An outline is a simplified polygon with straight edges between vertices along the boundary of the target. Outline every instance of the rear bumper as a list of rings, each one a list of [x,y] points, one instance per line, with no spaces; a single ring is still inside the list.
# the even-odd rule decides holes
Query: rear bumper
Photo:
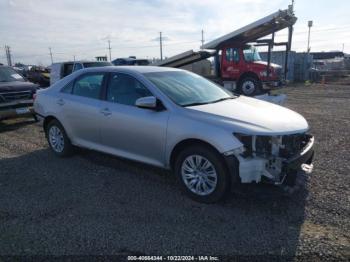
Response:
[[[21,100],[23,101],[18,101],[7,103],[0,103],[0,119],[14,118],[17,117],[30,115],[34,115],[33,100]]]

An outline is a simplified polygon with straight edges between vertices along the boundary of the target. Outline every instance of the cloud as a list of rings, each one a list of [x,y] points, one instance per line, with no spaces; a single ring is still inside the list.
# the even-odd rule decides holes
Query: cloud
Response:
[[[72,59],[74,54],[78,59],[92,59],[96,56],[108,54],[108,39],[111,43],[113,57],[125,57],[131,55],[150,58],[159,56],[159,49],[158,44],[155,40],[159,41],[159,32],[163,32],[164,38],[164,55],[169,56],[191,49],[198,49],[200,45],[201,33],[202,28],[207,41],[232,31],[288,5],[290,0],[235,0],[229,1],[199,0],[103,0],[97,1],[74,0],[49,1],[29,0],[0,1],[0,47],[6,44],[11,46],[15,61],[30,63],[42,62],[47,64],[50,60],[48,47],[52,48],[55,61]],[[297,4],[298,10],[302,15],[296,26],[293,46],[298,50],[303,50],[305,45],[304,23],[308,18],[307,3]],[[334,40],[324,40],[325,32],[313,33],[312,38],[319,41],[312,46],[315,48],[335,47]],[[338,38],[344,32],[328,31]],[[315,29],[324,25],[319,21],[315,21]],[[332,29],[338,25],[338,19],[333,19]],[[4,62],[3,57],[0,53],[0,62]],[[318,16],[322,16],[322,12],[318,10]]]

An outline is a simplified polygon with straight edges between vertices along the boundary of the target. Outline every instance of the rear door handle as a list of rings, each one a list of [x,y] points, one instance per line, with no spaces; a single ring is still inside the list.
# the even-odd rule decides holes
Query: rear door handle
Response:
[[[63,99],[58,99],[57,102],[58,105],[63,106],[65,103]]]
[[[105,108],[100,111],[104,116],[108,116],[112,114],[112,112],[108,109],[110,108]]]

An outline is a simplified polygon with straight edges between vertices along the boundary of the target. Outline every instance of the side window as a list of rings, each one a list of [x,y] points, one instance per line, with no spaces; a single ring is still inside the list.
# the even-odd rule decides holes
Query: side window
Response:
[[[238,62],[239,60],[239,56],[238,49],[234,48],[227,48],[226,51],[226,61],[233,62],[231,61]]]
[[[69,64],[64,64],[63,77],[64,77],[72,73],[73,68],[73,64],[71,63],[67,63]]]
[[[85,75],[79,78],[75,81],[73,89],[73,94],[79,96],[91,98],[98,99],[100,98],[100,94],[102,87],[104,75],[103,73],[97,73],[95,74],[91,74]]]
[[[72,93],[73,86],[73,82],[75,81],[71,81],[71,82],[65,85],[60,91],[60,92],[65,93]]]
[[[75,65],[74,63],[73,72],[74,72],[79,70],[83,68],[82,64],[78,63],[76,63]]]
[[[111,75],[108,85],[107,94],[107,101],[127,105],[135,106],[135,103],[138,98],[149,96],[152,96],[152,93],[142,84],[134,78],[130,76],[125,74],[116,73]]]

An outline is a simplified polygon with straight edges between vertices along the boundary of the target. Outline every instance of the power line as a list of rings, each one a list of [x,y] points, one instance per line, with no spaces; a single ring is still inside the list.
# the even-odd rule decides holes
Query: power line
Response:
[[[162,48],[163,50],[162,43],[162,32],[160,32],[160,38],[159,36],[160,46],[160,56],[161,62],[163,59],[163,52]]]
[[[5,45],[5,51],[7,60],[8,66],[12,66],[12,64],[11,51],[9,46]]]
[[[204,31],[202,28],[201,33],[201,49],[203,49],[204,41]]]
[[[50,56],[51,60],[51,64],[53,64],[53,56],[52,51],[50,46],[49,48]]]
[[[111,52],[110,39],[108,39],[108,45],[109,55],[109,59],[111,63]]]

